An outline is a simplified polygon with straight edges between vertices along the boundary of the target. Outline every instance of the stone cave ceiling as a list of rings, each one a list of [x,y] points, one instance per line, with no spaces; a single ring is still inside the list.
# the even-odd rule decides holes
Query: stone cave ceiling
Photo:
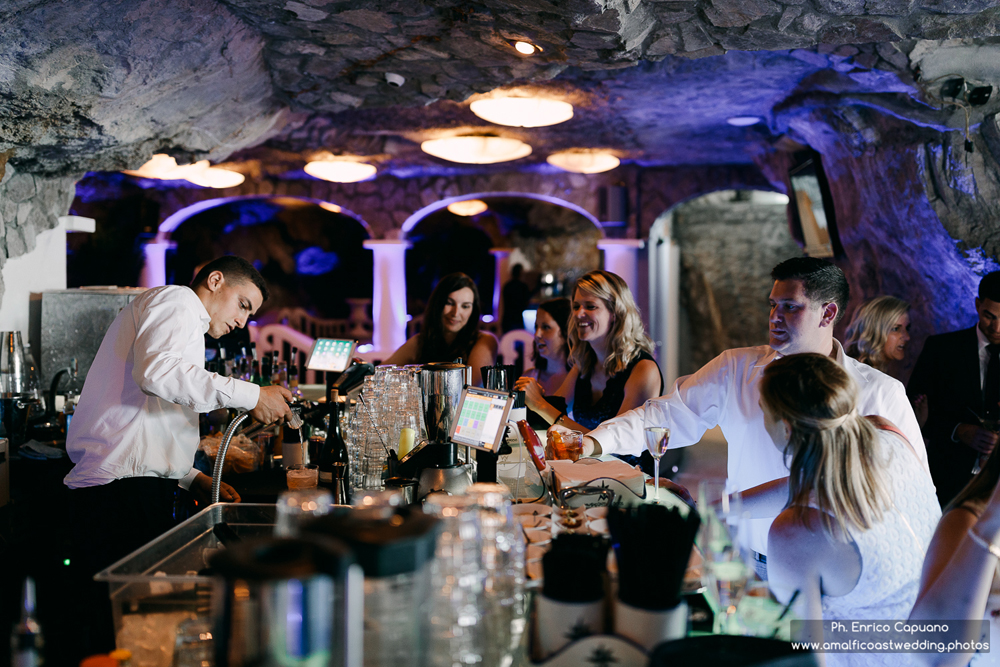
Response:
[[[843,114],[845,122],[864,132],[863,109],[873,107],[921,126],[952,130],[965,124],[965,113],[936,99],[945,75],[960,74],[977,85],[1000,84],[1000,0],[484,0],[472,4],[427,0],[99,0],[6,0],[0,7],[0,159],[33,173],[59,175],[137,167],[156,152],[168,152],[182,161],[207,158],[248,173],[300,174],[304,161],[323,153],[362,156],[395,173],[455,170],[455,165],[422,154],[419,141],[456,134],[487,133],[522,138],[535,148],[518,166],[543,165],[547,153],[570,148],[612,148],[626,161],[644,165],[745,163],[784,140],[805,141],[794,119],[820,106],[863,110]],[[473,116],[468,102],[498,89],[540,94],[573,102],[575,118],[554,127],[529,129],[494,126]],[[972,110],[971,124],[994,118],[1000,104],[995,90],[989,102]],[[522,57],[511,46],[515,40],[531,41],[543,51]],[[743,129],[726,124],[728,117],[761,117],[763,122]],[[402,87],[389,86],[386,72],[404,77]]]

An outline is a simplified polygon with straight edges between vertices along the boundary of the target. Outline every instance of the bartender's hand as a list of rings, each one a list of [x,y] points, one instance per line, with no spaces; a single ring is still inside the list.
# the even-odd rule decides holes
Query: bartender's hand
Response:
[[[287,402],[294,400],[291,392],[283,387],[273,385],[260,388],[260,396],[256,407],[250,411],[251,417],[261,424],[270,424],[279,420],[285,422],[291,415],[291,411]]]
[[[543,390],[540,384],[533,378],[522,376],[514,384],[514,390],[525,392],[525,405],[534,412],[539,412],[540,407],[546,404],[543,397]]]
[[[208,506],[211,502],[211,494],[212,478],[204,473],[199,473],[191,483],[189,490],[201,506]],[[221,482],[220,489],[219,501],[237,503],[242,500],[234,488],[225,482]]]

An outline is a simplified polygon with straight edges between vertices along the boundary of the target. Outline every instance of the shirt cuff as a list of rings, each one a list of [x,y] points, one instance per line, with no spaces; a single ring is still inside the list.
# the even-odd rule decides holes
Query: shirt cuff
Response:
[[[186,475],[178,480],[178,486],[187,490],[189,489],[194,480],[200,472],[197,468],[192,468],[190,472]]]
[[[260,387],[252,383],[235,379],[235,384],[232,395],[230,407],[243,410],[251,410],[255,408],[259,402],[260,392]]]

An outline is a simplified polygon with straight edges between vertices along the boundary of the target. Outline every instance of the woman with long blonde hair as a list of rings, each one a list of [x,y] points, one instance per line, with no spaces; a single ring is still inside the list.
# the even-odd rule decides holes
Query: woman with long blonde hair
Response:
[[[909,341],[910,320],[909,315],[910,303],[892,296],[880,296],[866,302],[857,310],[848,327],[844,347],[848,355],[881,371],[887,373],[892,363],[902,361],[905,357],[906,346]]]
[[[533,378],[521,377],[514,388],[525,391],[527,407],[542,416],[548,423],[584,432],[591,430],[603,421],[640,406],[647,400],[662,393],[663,384],[659,369],[652,356],[653,344],[644,331],[640,314],[630,290],[622,278],[612,273],[600,270],[587,273],[578,280],[573,295],[568,335],[572,367],[556,394],[566,400],[567,411],[560,410],[545,399],[540,385]]]
[[[797,590],[798,617],[805,620],[865,620],[906,619],[916,599],[922,561],[940,513],[932,481],[913,449],[895,426],[882,418],[867,418],[857,413],[857,387],[842,367],[830,358],[815,354],[798,354],[773,361],[762,374],[760,400],[766,428],[776,446],[783,451],[790,469],[788,503],[770,527],[768,542],[768,582],[778,599],[788,601]],[[826,653],[828,664],[879,664],[887,658],[898,661],[899,655]]]

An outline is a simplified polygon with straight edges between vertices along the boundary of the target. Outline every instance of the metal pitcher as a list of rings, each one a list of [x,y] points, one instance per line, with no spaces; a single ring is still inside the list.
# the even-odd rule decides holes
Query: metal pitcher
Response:
[[[457,363],[430,363],[423,365],[420,374],[420,385],[422,394],[424,415],[428,441],[434,443],[443,443],[447,441],[466,380],[466,365]]]

